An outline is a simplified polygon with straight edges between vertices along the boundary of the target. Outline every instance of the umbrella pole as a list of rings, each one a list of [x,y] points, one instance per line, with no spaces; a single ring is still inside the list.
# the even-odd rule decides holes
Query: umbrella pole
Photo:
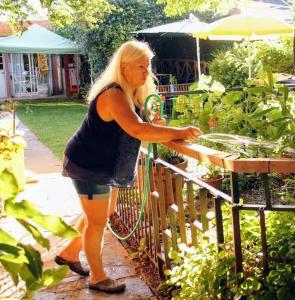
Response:
[[[199,82],[201,79],[201,71],[200,56],[200,51],[199,38],[196,38],[197,58],[198,75]]]
[[[248,79],[252,79],[252,75],[251,60],[251,53],[250,44],[250,40],[248,36],[247,42],[248,58]]]

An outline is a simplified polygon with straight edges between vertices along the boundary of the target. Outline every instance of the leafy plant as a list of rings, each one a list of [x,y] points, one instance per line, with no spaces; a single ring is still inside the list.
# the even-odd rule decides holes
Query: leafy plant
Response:
[[[57,268],[44,270],[40,252],[31,245],[18,241],[9,233],[0,228],[0,263],[10,275],[16,287],[21,279],[26,285],[26,292],[23,298],[30,298],[38,290],[42,288],[51,286],[57,283],[66,276],[68,269],[67,265]],[[13,217],[20,224],[21,224],[40,246],[49,250],[50,248],[50,241],[44,237],[39,228],[43,228],[57,236],[64,238],[73,238],[78,234],[73,228],[68,225],[59,217],[42,214],[33,204],[26,200],[17,201],[18,185],[16,179],[12,173],[5,169],[0,175],[0,191],[1,213],[1,218]]]
[[[241,235],[243,254],[243,273],[234,274],[234,258],[231,213],[231,209],[229,205],[222,205],[223,212],[224,230],[226,243],[220,246],[222,250],[218,252],[214,243],[216,243],[214,228],[213,226],[205,235],[208,239],[203,241],[196,247],[189,247],[180,243],[178,252],[171,250],[170,255],[175,266],[166,274],[170,277],[166,282],[168,286],[176,289],[173,299],[242,299],[243,296],[246,299],[266,300],[271,299],[277,300],[284,299],[294,300],[295,278],[294,265],[283,263],[273,261],[270,265],[270,271],[268,275],[264,276],[261,263],[260,226],[256,211],[245,211],[241,212],[240,220],[241,226]],[[292,257],[294,251],[295,231],[295,216],[293,212],[266,212],[266,223],[268,242],[268,249],[271,256],[281,257],[288,256]]]
[[[222,175],[222,169],[219,167],[214,165],[208,164],[210,165],[206,165],[206,171],[205,175],[202,176],[203,179],[214,179]]]
[[[184,161],[184,159],[183,155],[176,151],[161,144],[157,144],[157,151],[158,157],[167,162],[171,164],[178,164]]]
[[[244,136],[256,139],[256,143],[246,141],[235,147],[230,143],[225,140],[223,144],[223,150],[229,149],[229,151],[237,152],[246,157],[270,157],[284,152],[294,155],[295,141],[295,96],[294,92],[289,92],[285,86],[277,85],[273,85],[273,78],[270,69],[267,73],[268,80],[262,85],[258,86],[245,87],[241,90],[231,91],[225,91],[224,87],[208,77],[203,81],[192,85],[191,89],[200,91],[200,93],[187,96],[179,96],[176,101],[175,110],[177,113],[177,120],[170,122],[170,124],[182,126],[190,124],[198,126],[205,133],[220,133]],[[273,142],[273,145],[265,143],[263,141],[268,141]],[[216,142],[211,145],[216,147]]]
[[[169,84],[173,84],[171,85],[176,84],[177,84],[177,79],[174,75],[170,74],[169,75]]]

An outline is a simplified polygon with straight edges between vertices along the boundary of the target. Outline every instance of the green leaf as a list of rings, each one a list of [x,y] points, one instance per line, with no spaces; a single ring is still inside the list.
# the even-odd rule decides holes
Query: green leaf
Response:
[[[36,279],[40,279],[42,277],[42,273],[43,261],[42,263],[40,252],[35,249],[30,245],[21,245],[24,250],[25,250],[25,254],[29,261],[27,265],[28,269]]]
[[[22,280],[26,282],[27,295],[31,295],[32,293],[33,292],[44,287],[42,285],[40,282],[40,278],[39,280],[35,278],[35,277],[31,272],[29,269],[27,264],[23,264],[21,268],[19,274]],[[30,299],[29,296],[28,298]]]
[[[43,215],[40,211],[36,209],[35,205],[26,200],[22,200],[21,202],[14,202],[16,203],[9,202],[5,202],[4,209],[7,215],[12,216],[16,218],[25,220],[30,219],[37,224],[43,228],[49,231],[55,235],[64,238],[72,238],[78,236],[78,232],[73,228],[65,223],[60,217],[49,215]]]
[[[0,198],[5,201],[6,200],[10,198],[15,198],[18,192],[18,185],[15,177],[11,172],[6,169],[4,169],[0,175]]]
[[[12,279],[14,284],[17,285],[19,281],[19,272],[22,265],[13,262],[5,261],[1,261],[1,258],[0,261],[5,270],[9,273]]]
[[[27,263],[28,261],[28,259],[26,258],[24,250],[18,247],[2,243],[0,245],[0,262],[12,262],[16,264],[20,264]]]
[[[25,220],[19,219],[17,219],[18,222],[29,232],[30,232],[34,239],[42,246],[48,250],[50,249],[50,243],[48,239],[44,237],[43,236],[41,232],[34,226]]]
[[[19,242],[6,232],[4,230],[0,229],[0,239],[1,243],[10,244],[8,245],[16,246],[18,243]]]
[[[63,279],[65,278],[67,274],[69,269],[68,266],[61,266],[61,267],[53,269],[49,269],[43,272],[42,279],[41,281],[43,286],[49,287],[58,283]]]

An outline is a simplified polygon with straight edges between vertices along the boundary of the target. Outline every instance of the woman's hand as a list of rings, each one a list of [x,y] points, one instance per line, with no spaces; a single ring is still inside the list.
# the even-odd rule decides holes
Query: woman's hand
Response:
[[[166,126],[166,120],[164,118],[160,118],[160,112],[156,112],[156,113],[153,119],[152,123],[158,125],[162,126]]]
[[[182,136],[181,139],[188,141],[193,141],[199,136],[202,134],[202,131],[198,128],[194,126],[189,126],[181,129],[182,133],[181,131]]]

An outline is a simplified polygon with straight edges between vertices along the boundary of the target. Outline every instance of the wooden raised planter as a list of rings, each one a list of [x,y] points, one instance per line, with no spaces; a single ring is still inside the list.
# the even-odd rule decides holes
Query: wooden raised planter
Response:
[[[280,173],[295,173],[295,158],[280,158],[276,159],[272,158],[239,158],[239,156],[224,152],[208,148],[201,145],[195,144],[191,144],[186,142],[180,141],[173,141],[165,143],[165,147],[166,146],[195,159],[201,161],[218,166],[229,171],[239,173],[269,173],[273,172]]]

